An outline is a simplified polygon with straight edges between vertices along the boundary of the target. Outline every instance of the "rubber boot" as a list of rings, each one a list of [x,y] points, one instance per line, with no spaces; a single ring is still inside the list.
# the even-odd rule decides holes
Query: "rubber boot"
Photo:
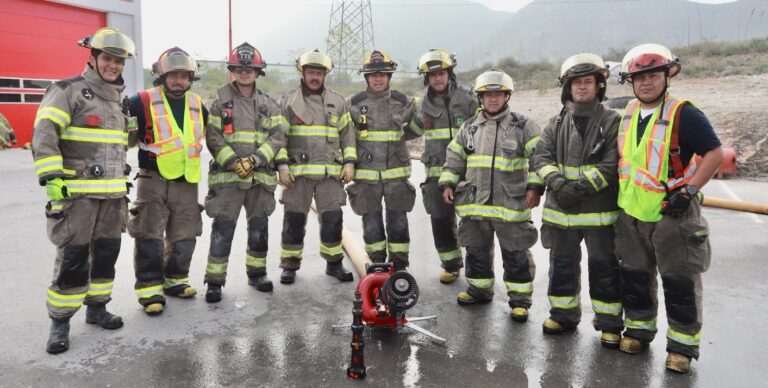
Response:
[[[105,304],[96,304],[94,305],[87,305],[85,322],[89,324],[96,324],[102,328],[110,330],[114,330],[123,326],[123,322],[122,318],[107,311]]]
[[[58,354],[68,350],[69,342],[68,334],[70,329],[69,318],[63,319],[52,319],[52,325],[51,323],[49,338],[46,347],[46,352],[50,354]]]
[[[343,282],[348,282],[353,280],[353,274],[346,269],[341,261],[332,263],[327,261],[326,274],[334,277]]]
[[[601,335],[601,345],[606,348],[611,349],[619,349],[619,344],[621,340],[621,335],[617,333],[608,332],[604,330]]]
[[[248,284],[255,287],[258,291],[265,292],[269,292],[273,290],[273,284],[271,280],[267,278],[266,274],[249,277]],[[282,275],[281,277],[281,283],[282,281]]]
[[[290,269],[284,269],[280,277],[280,283],[283,284],[292,284],[295,282],[296,274],[296,270]]]
[[[624,336],[626,337],[621,338],[619,345],[619,349],[624,352],[630,354],[636,354],[641,352],[645,347],[644,343],[637,339],[632,337]]]
[[[144,312],[149,315],[157,315],[161,314],[164,310],[164,304],[160,303],[152,303],[145,306],[144,307]]]
[[[465,291],[460,291],[457,296],[457,303],[460,305],[468,305],[483,304],[490,303],[492,299],[482,299],[476,298],[469,293]]]
[[[665,362],[666,369],[675,372],[679,373],[684,374],[688,372],[690,368],[690,363],[691,359],[681,354],[669,352]]]
[[[527,322],[529,313],[527,308],[525,307],[513,307],[510,312],[511,317],[515,322],[522,323]]]
[[[450,284],[454,282],[458,279],[459,275],[459,271],[458,270],[454,271],[448,271],[446,270],[441,273],[439,280],[441,284]]]
[[[216,303],[222,300],[222,294],[221,285],[209,283],[208,286],[207,291],[205,295],[205,299],[207,303]]]

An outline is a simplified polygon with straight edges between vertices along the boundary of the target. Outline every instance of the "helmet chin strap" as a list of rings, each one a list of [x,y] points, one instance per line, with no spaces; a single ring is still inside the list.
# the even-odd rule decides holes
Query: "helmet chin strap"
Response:
[[[174,91],[170,89],[167,83],[167,78],[163,76],[163,81],[162,85],[164,90],[166,94],[176,98],[181,98],[186,92],[190,90],[192,86],[191,80],[189,86],[181,91]],[[190,79],[192,78],[190,75]]]

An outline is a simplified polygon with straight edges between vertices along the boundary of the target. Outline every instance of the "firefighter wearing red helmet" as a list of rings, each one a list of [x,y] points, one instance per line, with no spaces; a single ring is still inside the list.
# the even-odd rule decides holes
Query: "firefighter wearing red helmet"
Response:
[[[49,238],[57,249],[53,280],[47,290],[47,307],[52,323],[46,351],[53,354],[66,351],[69,346],[69,320],[84,303],[87,307],[85,321],[107,329],[117,329],[123,325],[122,318],[106,311],[106,305],[111,299],[115,269],[127,216],[127,175],[126,152],[129,128],[125,108],[121,112],[121,94],[125,87],[122,76],[125,60],[135,56],[134,41],[115,28],[105,27],[81,41],[80,45],[90,50],[91,54],[82,75],[53,83],[47,91],[37,112],[34,127],[32,145],[34,164],[39,183],[45,187],[49,200],[45,208]]]
[[[245,252],[245,268],[249,284],[263,292],[272,291],[273,285],[266,275],[266,262],[268,243],[268,217],[274,212],[276,204],[274,196],[277,180],[272,166],[274,157],[283,145],[285,134],[288,129],[277,102],[257,87],[257,80],[266,66],[258,50],[246,42],[232,49],[227,66],[234,81],[218,89],[217,98],[211,106],[211,116],[206,132],[206,143],[215,160],[210,165],[208,180],[209,190],[205,200],[206,213],[213,221],[205,280],[208,285],[206,301],[214,304],[222,299],[222,287],[225,285],[232,242],[240,211],[244,207],[247,221],[247,244]]]
[[[162,314],[166,302],[165,295],[186,298],[192,298],[197,292],[190,284],[188,273],[197,238],[202,232],[201,206],[198,202],[198,183],[201,177],[201,150],[208,113],[200,96],[190,91],[192,82],[196,80],[197,64],[189,54],[176,46],[163,52],[153,66],[153,73],[157,76],[154,87],[134,95],[130,101],[130,112],[137,118],[138,138],[130,145],[138,144],[139,171],[135,178],[137,182],[137,196],[129,212],[128,231],[135,240],[134,261],[136,279],[135,290],[138,300],[148,315]]]
[[[619,218],[615,226],[617,255],[620,260],[626,330],[620,344],[620,350],[632,354],[641,352],[656,335],[657,303],[657,270],[661,277],[665,298],[668,324],[666,369],[686,374],[692,358],[698,358],[702,323],[702,275],[709,267],[711,255],[708,224],[701,214],[701,189],[709,180],[723,160],[721,144],[706,116],[690,101],[673,97],[667,93],[671,79],[681,71],[681,64],[666,47],[656,44],[643,44],[630,50],[622,60],[620,76],[622,81],[630,82],[637,99],[630,101],[625,110],[618,130]],[[703,156],[698,164],[695,155]]]

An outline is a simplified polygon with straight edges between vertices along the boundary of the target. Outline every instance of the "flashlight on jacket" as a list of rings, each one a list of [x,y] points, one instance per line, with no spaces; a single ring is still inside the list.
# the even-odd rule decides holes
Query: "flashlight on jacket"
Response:
[[[232,111],[231,107],[223,109],[221,114],[223,130],[224,134],[232,134],[234,131],[233,124]]]

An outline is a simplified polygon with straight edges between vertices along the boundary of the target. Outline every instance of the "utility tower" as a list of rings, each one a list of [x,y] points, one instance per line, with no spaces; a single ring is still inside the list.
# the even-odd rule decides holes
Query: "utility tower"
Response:
[[[348,82],[350,74],[359,69],[366,54],[374,49],[374,39],[372,23],[371,0],[338,1],[333,0],[331,6],[328,34],[326,40],[326,51],[332,59],[337,70],[336,74],[338,81],[344,83]]]

